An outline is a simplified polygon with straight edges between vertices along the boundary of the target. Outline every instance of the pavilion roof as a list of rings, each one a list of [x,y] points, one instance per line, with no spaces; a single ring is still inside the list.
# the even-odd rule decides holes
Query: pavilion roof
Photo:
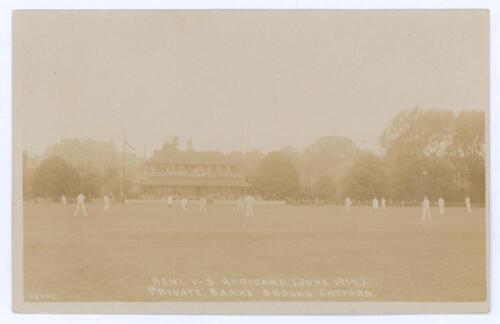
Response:
[[[150,186],[170,186],[174,187],[178,186],[189,187],[248,187],[251,185],[242,178],[219,178],[187,177],[154,177],[152,178],[146,178],[141,180],[140,183],[141,185]]]

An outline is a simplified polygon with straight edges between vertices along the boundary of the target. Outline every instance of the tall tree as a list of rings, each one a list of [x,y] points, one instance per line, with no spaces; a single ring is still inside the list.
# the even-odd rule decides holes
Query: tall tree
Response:
[[[329,175],[335,177],[342,174],[352,162],[358,158],[361,152],[351,140],[345,137],[329,136],[320,138],[306,148],[304,152],[304,163],[306,167],[306,174],[308,185],[312,185],[317,179],[324,175]]]
[[[396,199],[419,200],[425,195],[436,198],[440,196],[447,198],[453,198],[453,165],[449,163],[448,152],[453,143],[455,124],[455,117],[451,111],[415,109],[399,113],[383,132],[379,139],[381,145],[385,150],[385,159],[390,171],[389,176],[391,196]]]
[[[97,171],[93,170],[80,170],[80,190],[83,194],[89,198],[95,198],[101,195],[102,181],[102,177]]]
[[[74,167],[70,165],[63,159],[59,157],[53,157],[43,161],[34,172],[32,180],[32,187],[34,195],[37,197],[51,198],[55,200],[59,199],[62,195],[71,196],[75,195],[79,191],[80,183],[80,177],[78,172]]]
[[[389,125],[383,131],[379,139],[381,146],[385,149],[385,153],[391,157],[398,157],[408,159],[419,159],[428,156],[443,156],[447,148],[451,143],[454,123],[454,117],[452,111],[438,110],[432,110],[415,109],[407,111],[403,111],[397,115]]]
[[[334,178],[332,175],[324,174],[317,179],[313,185],[312,192],[313,196],[321,199],[327,202],[332,202],[336,200],[337,196],[337,186]]]
[[[458,194],[468,194],[475,200],[484,201],[485,191],[485,119],[484,112],[476,111],[462,111],[457,117],[454,124],[453,133],[452,144],[448,149],[448,155],[449,159],[455,168],[455,189]]]
[[[299,178],[298,173],[293,164],[289,156],[282,152],[274,151],[265,156],[261,162],[254,177],[252,177],[251,181],[258,193],[266,199],[284,199],[293,196],[299,190]]]
[[[379,197],[387,195],[387,172],[381,159],[372,153],[367,153],[356,160],[347,171],[347,172],[342,181],[342,192],[345,196],[349,196],[355,199],[364,200],[369,200],[376,196]]]
[[[299,175],[299,182],[302,184],[307,184],[307,169],[306,164],[303,153],[296,149],[290,146],[283,147],[280,151],[287,155],[290,159],[291,160],[294,167],[297,171]]]

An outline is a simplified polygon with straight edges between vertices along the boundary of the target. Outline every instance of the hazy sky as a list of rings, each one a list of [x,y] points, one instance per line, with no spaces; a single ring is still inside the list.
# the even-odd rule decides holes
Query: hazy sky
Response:
[[[487,110],[489,106],[488,85],[488,16],[486,11],[371,11],[255,11],[250,11],[64,12],[17,12],[14,17],[14,127],[20,127],[24,145],[39,153],[60,139],[77,137],[120,140],[125,130],[131,144],[149,152],[160,147],[169,134],[178,133],[183,146],[188,138],[192,138],[195,149],[213,149],[225,151],[261,148],[267,151],[289,145],[301,149],[321,136],[338,135],[350,137],[361,147],[376,149],[378,136],[386,125],[399,111],[416,107],[431,108]]]

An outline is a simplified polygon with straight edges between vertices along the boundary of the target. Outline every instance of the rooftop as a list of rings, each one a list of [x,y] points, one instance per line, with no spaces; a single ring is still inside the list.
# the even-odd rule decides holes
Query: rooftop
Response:
[[[152,186],[170,186],[174,187],[178,186],[195,187],[249,187],[250,185],[244,179],[240,178],[200,178],[184,177],[173,177],[171,178],[150,178],[142,179],[141,185]]]

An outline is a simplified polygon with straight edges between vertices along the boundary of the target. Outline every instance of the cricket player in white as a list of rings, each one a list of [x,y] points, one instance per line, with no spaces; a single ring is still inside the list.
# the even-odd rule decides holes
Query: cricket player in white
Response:
[[[182,209],[182,211],[187,211],[187,206],[188,202],[187,197],[186,199],[185,197],[181,199],[180,202]]]
[[[471,201],[469,197],[467,196],[466,195],[465,201],[465,205],[468,213],[471,213]]]
[[[76,204],[77,206],[75,211],[74,216],[76,216],[79,214],[80,208],[82,211],[84,216],[86,217],[88,216],[86,210],[84,202],[85,202],[86,197],[81,193],[76,197]]]
[[[444,215],[445,211],[445,202],[443,198],[441,196],[438,200],[438,204],[439,210],[441,215]]]
[[[352,204],[352,201],[350,197],[346,197],[345,200],[345,208],[347,212],[350,212]]]
[[[420,220],[422,221],[431,220],[430,203],[429,198],[428,200],[427,196],[424,196],[424,199],[422,205],[422,216]]]
[[[105,193],[103,200],[104,206],[104,210],[105,212],[109,211],[110,200],[108,196]]]
[[[251,195],[247,195],[244,199],[246,210],[246,216],[253,216],[253,205],[254,199]]]
[[[379,202],[377,198],[375,196],[372,201],[372,212],[374,212],[374,213],[378,211],[379,206]]]
[[[205,197],[201,197],[200,202],[200,211],[202,212],[206,212],[207,210],[207,199]]]
[[[66,205],[67,201],[67,199],[65,195],[62,195],[61,199],[61,203],[64,205]]]
[[[243,197],[239,196],[241,197],[238,197],[236,204],[236,210],[239,211],[244,209],[244,201]]]
[[[167,204],[169,208],[172,208],[173,203],[173,199],[171,195],[170,194],[167,198]]]
[[[384,210],[386,210],[386,201],[384,197],[382,197],[381,202],[381,206],[382,210],[386,211]]]

